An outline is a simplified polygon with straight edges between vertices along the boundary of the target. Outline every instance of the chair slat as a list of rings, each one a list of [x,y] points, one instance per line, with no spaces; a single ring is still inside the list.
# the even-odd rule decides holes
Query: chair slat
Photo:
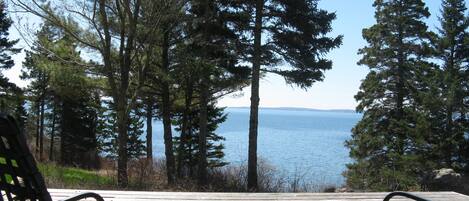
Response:
[[[52,200],[46,188],[44,180],[38,170],[34,159],[26,143],[26,138],[19,130],[15,122],[12,118],[0,113],[0,189],[4,195],[0,196],[1,197],[5,196],[9,200],[15,199],[24,200],[41,200],[48,201]]]

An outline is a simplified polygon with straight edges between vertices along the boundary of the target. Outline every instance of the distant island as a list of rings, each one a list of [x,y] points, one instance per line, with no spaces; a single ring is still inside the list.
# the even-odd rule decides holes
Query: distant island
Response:
[[[351,109],[319,109],[311,108],[293,107],[260,107],[261,110],[280,110],[299,111],[312,111],[331,112],[337,112],[352,113],[356,113],[356,111]],[[228,107],[226,108],[239,109],[251,109],[248,107]]]

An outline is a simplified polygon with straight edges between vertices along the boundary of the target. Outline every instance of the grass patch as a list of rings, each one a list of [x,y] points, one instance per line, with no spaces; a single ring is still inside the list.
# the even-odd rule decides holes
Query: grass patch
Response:
[[[38,168],[42,174],[49,188],[63,188],[86,189],[110,189],[114,188],[115,180],[111,177],[99,174],[98,172],[68,167],[63,167],[53,164],[46,164],[42,163],[38,164]]]
[[[13,182],[13,178],[12,176],[8,174],[4,174],[3,176],[5,177],[7,183],[11,183]],[[4,157],[0,157],[0,164],[5,165],[7,164],[7,162],[5,158]],[[11,165],[14,167],[18,167],[18,166],[15,160],[11,160]],[[1,177],[0,180],[2,179]]]
[[[4,157],[0,157],[0,164],[6,164],[6,159]]]

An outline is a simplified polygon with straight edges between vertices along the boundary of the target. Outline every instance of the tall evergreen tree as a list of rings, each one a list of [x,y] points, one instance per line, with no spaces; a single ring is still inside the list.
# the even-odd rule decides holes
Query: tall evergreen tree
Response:
[[[50,52],[45,51],[45,48],[52,48],[53,42],[57,40],[59,31],[49,24],[45,24],[36,34],[37,40],[36,38],[35,44],[31,49],[26,51],[26,56],[21,70],[22,72],[20,79],[31,81],[26,89],[29,95],[29,100],[31,103],[30,119],[35,119],[35,126],[36,130],[35,134],[36,142],[36,153],[39,157],[39,161],[43,159],[43,141],[45,129],[45,124],[44,126],[46,107],[47,103],[50,98],[50,78],[48,64],[54,63],[49,59]]]
[[[376,10],[375,14],[376,24],[363,30],[363,36],[369,44],[358,51],[363,57],[357,64],[369,66],[370,72],[362,84],[358,93],[355,97],[358,102],[357,111],[363,113],[362,119],[352,130],[352,139],[345,144],[351,149],[350,155],[354,160],[353,164],[348,164],[347,182],[352,188],[371,190],[407,190],[419,186],[424,165],[418,163],[420,142],[424,136],[418,132],[417,123],[422,114],[419,113],[416,101],[420,85],[416,81],[425,69],[429,68],[429,64],[422,60],[428,56],[428,36],[427,27],[423,21],[430,13],[422,0],[376,0],[373,5]]]
[[[150,64],[153,68],[149,72],[148,80],[149,94],[153,95],[159,110],[159,116],[163,123],[163,132],[165,148],[166,170],[168,184],[174,184],[176,180],[176,162],[174,154],[173,135],[171,124],[173,119],[174,111],[175,88],[178,84],[174,80],[174,73],[176,64],[175,59],[175,55],[174,51],[177,44],[184,42],[183,38],[187,36],[181,33],[183,23],[183,19],[185,15],[185,1],[179,0],[160,0],[156,1],[147,1],[147,6],[142,7],[144,15],[143,18],[146,24],[158,24],[154,29],[150,29],[147,35],[151,34],[152,40],[147,41],[149,45],[155,48],[156,56]]]
[[[17,44],[18,40],[11,40],[7,37],[9,37],[9,30],[12,24],[12,22],[8,15],[6,11],[6,5],[4,1],[2,1],[4,0],[0,1],[0,45],[1,49],[0,56],[0,70],[10,69],[10,68],[14,66],[14,62],[11,57],[14,54],[19,53],[20,49],[13,47]],[[1,82],[2,86],[6,83]]]
[[[150,95],[145,98],[144,103],[145,114],[146,124],[146,155],[147,159],[151,162],[153,161],[153,128],[152,123],[153,125],[153,119],[155,115],[156,106],[154,98]]]
[[[466,13],[467,9],[463,0],[443,0],[440,21],[440,27],[438,30],[438,34],[433,42],[435,49],[434,57],[438,58],[438,63],[427,76],[424,83],[429,86],[422,96],[422,104],[427,114],[427,122],[424,127],[427,132],[426,140],[430,148],[425,155],[425,160],[433,162],[434,169],[447,168],[451,168],[459,171],[469,164],[463,157],[465,152],[464,148],[466,133],[469,129],[469,120],[467,116],[469,110],[469,106],[466,101],[469,96],[467,71],[469,54],[469,18]]]
[[[15,116],[20,118],[19,120],[24,119],[24,112],[23,103],[24,99],[22,90],[14,84],[9,82],[8,78],[4,77],[3,73],[1,71],[8,69],[14,66],[14,62],[11,57],[13,55],[19,52],[20,49],[13,47],[17,44],[18,40],[9,40],[9,28],[11,27],[12,23],[11,19],[9,18],[6,9],[6,3],[2,0],[0,2],[0,112],[9,113]]]
[[[116,123],[118,130],[118,140],[119,148],[117,178],[119,186],[124,187],[128,186],[127,163],[128,159],[127,154],[127,132],[130,113],[136,103],[136,100],[144,82],[141,82],[145,77],[138,73],[141,71],[141,65],[135,65],[135,56],[137,52],[136,40],[138,35],[138,28],[141,24],[141,9],[143,0],[114,1],[101,0],[78,2],[59,2],[52,4],[39,0],[23,1],[25,0],[16,0],[15,3],[18,7],[60,28],[87,50],[97,55],[96,59],[97,72],[106,78],[109,95],[113,100],[117,116]],[[66,11],[70,16],[81,23],[71,23],[68,19],[61,16],[60,11]]]
[[[257,174],[257,141],[258,131],[259,83],[261,72],[271,72],[284,77],[287,83],[306,89],[310,87],[317,81],[323,81],[324,71],[332,68],[332,63],[323,56],[341,44],[343,37],[328,37],[327,34],[332,30],[331,23],[336,18],[336,14],[318,8],[318,0],[303,0],[297,1],[281,0],[231,1],[232,9],[246,14],[253,18],[246,20],[242,16],[239,24],[244,37],[248,36],[246,60],[252,63],[251,76],[251,105],[249,127],[248,174],[248,189],[255,191],[258,187]],[[289,65],[285,68],[277,67],[282,61]]]
[[[193,69],[196,76],[192,78],[196,85],[195,90],[198,96],[199,125],[198,140],[198,164],[197,169],[198,183],[203,186],[208,185],[209,145],[208,141],[211,133],[209,126],[209,120],[214,117],[209,116],[210,104],[213,102],[214,96],[222,96],[240,88],[245,82],[247,74],[242,71],[247,69],[238,64],[239,60],[239,39],[234,28],[228,25],[232,22],[229,16],[232,14],[229,10],[225,10],[221,1],[193,0],[190,5],[189,13],[190,19],[190,25],[186,27],[187,34],[191,37],[187,47],[193,50],[192,54],[191,52]]]
[[[116,107],[111,103],[106,103],[107,106],[103,108],[99,117],[98,131],[99,135],[98,136],[99,150],[102,155],[108,158],[117,159],[118,155],[118,133],[115,127],[115,123],[117,117],[112,107]],[[144,125],[141,117],[139,113],[135,108],[131,113],[131,116],[128,127],[127,152],[129,159],[137,159],[145,156],[146,152],[146,148],[145,143],[142,139],[143,133],[142,129]]]
[[[93,79],[88,76],[87,71],[91,69],[75,66],[87,64],[81,60],[80,54],[77,50],[77,43],[70,37],[61,30],[49,23],[45,23],[41,30],[37,32],[38,37],[32,50],[27,52],[26,59],[22,68],[23,73],[22,78],[32,80],[28,88],[37,107],[39,112],[37,114],[39,129],[39,155],[42,160],[43,156],[43,139],[46,133],[46,125],[52,124],[50,135],[51,142],[50,157],[53,152],[55,134],[60,132],[60,161],[63,165],[76,166],[90,168],[96,168],[97,149],[96,136],[97,111],[100,106],[99,96],[97,97],[95,84]]]
[[[184,118],[185,108],[180,108],[184,111],[181,111],[174,122],[177,131],[181,133],[184,127],[188,127],[186,132],[184,145],[180,146],[182,135],[179,137],[175,137],[175,141],[179,148],[177,151],[177,163],[182,164],[180,168],[182,168],[180,174],[187,175],[193,177],[195,176],[195,171],[200,160],[199,153],[199,131],[200,133],[199,124],[199,108],[193,108],[189,113],[187,117]],[[223,108],[217,108],[212,102],[208,108],[207,119],[208,117],[207,128],[208,132],[207,137],[207,155],[205,160],[207,161],[207,168],[212,169],[212,168],[221,167],[227,164],[224,160],[224,147],[223,142],[224,138],[216,133],[216,130],[220,124],[224,122],[227,118]]]

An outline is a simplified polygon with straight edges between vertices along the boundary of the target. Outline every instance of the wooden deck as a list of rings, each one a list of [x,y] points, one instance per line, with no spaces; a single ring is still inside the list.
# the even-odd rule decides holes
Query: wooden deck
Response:
[[[109,191],[87,190],[48,189],[54,200],[62,200],[77,194],[85,192],[95,192],[103,196],[105,201],[125,201],[130,200],[139,201],[143,201],[158,200],[156,201],[167,200],[173,201],[180,200],[216,200],[231,201],[250,200],[293,200],[297,201],[300,200],[323,201],[327,200],[336,201],[382,201],[387,193],[305,193],[210,193],[176,192],[150,192],[128,191]],[[467,196],[453,192],[418,192],[414,194],[432,201],[469,201],[469,196]],[[391,200],[393,201],[403,201],[409,199],[397,198]]]

